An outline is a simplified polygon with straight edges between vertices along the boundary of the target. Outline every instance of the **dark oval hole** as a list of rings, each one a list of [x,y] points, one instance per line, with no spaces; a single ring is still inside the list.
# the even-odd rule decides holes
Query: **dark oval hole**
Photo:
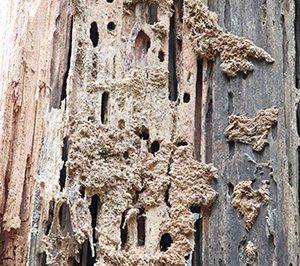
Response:
[[[97,225],[97,219],[99,207],[100,200],[98,195],[96,194],[92,196],[91,205],[89,207],[90,212],[91,216],[91,224],[94,229]]]
[[[228,195],[232,195],[234,188],[233,184],[229,182],[227,185],[228,187]]]
[[[129,152],[127,151],[126,150],[123,154],[123,158],[126,159],[130,158],[129,157]]]
[[[148,140],[150,135],[149,132],[149,130],[147,128],[143,127],[141,133],[139,135],[140,138],[144,140]]]
[[[109,3],[113,3],[113,0],[106,0],[108,4]]]
[[[177,143],[176,146],[178,147],[183,146],[187,146],[188,144],[188,143],[184,141],[181,141]]]
[[[150,148],[150,152],[153,154],[157,152],[158,150],[159,152],[160,147],[160,143],[158,141],[154,141],[154,143],[153,141]]]
[[[184,103],[188,103],[190,100],[190,94],[188,93],[184,93],[183,97],[183,101]]]
[[[171,235],[168,233],[166,233],[162,235],[160,242],[160,250],[164,252],[168,250],[168,249],[171,245],[173,243]]]
[[[107,28],[109,31],[113,31],[116,27],[115,23],[113,22],[109,22],[107,26]]]
[[[158,54],[158,59],[159,57],[160,62],[163,62],[165,58],[165,54],[161,49]]]
[[[98,45],[99,37],[98,29],[97,24],[96,22],[92,22],[91,24],[90,31],[90,38],[94,47],[96,47]]]
[[[192,213],[198,213],[199,214],[201,210],[199,205],[197,204],[192,204],[191,208],[190,209]]]

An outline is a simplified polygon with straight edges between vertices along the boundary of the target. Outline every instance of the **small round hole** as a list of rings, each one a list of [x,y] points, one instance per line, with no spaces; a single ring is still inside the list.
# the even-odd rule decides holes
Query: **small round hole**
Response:
[[[113,3],[113,0],[106,0],[108,4],[109,3]]]
[[[188,103],[190,100],[190,94],[188,93],[184,93],[183,97],[183,101],[184,103]]]
[[[162,62],[164,61],[165,54],[161,49],[158,54],[158,57],[161,63]]]
[[[153,141],[155,142],[152,142],[150,149],[151,153],[154,154],[158,151],[159,151],[160,147],[160,143],[157,141]]]
[[[116,27],[115,23],[113,22],[109,22],[107,26],[107,28],[109,31],[113,31]]]

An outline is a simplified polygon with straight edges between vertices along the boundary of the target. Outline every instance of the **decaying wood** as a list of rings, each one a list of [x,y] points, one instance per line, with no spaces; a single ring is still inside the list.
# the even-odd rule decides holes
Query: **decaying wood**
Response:
[[[2,20],[6,27],[4,39],[8,46],[1,48],[0,133],[1,160],[0,165],[0,265],[274,265],[299,265],[298,213],[299,161],[299,119],[297,81],[299,62],[297,29],[299,20],[294,1],[220,1],[172,0],[158,1],[87,0],[45,1],[35,0],[27,3],[5,1],[10,11]],[[257,63],[251,59],[264,59]]]

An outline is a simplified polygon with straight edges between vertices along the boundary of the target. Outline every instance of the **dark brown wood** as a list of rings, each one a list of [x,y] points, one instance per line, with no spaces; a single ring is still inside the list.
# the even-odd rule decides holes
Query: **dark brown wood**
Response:
[[[219,70],[219,59],[215,62],[211,79],[213,84],[212,147],[212,161],[219,170],[220,177],[216,183],[215,188],[219,196],[212,210],[204,230],[205,245],[203,251],[204,265],[246,265],[245,248],[247,241],[252,241],[257,247],[257,265],[295,265],[299,265],[298,226],[299,222],[298,201],[299,174],[297,152],[299,140],[296,129],[295,107],[299,98],[296,89],[294,68],[299,73],[299,66],[295,65],[295,54],[299,61],[299,52],[295,51],[294,24],[299,30],[299,3],[295,20],[295,7],[293,1],[239,1],[235,0],[217,1],[210,0],[209,8],[217,13],[219,23],[225,30],[237,35],[242,35],[251,40],[271,54],[275,59],[275,63],[270,65],[263,62],[255,63],[255,70],[247,76],[240,75],[233,79],[226,78]],[[278,124],[271,131],[268,138],[269,144],[262,152],[255,152],[250,145],[225,141],[223,132],[228,123],[227,116],[233,113],[247,116],[254,117],[257,111],[271,106],[278,106],[280,110]],[[244,221],[237,210],[233,209],[231,205],[232,186],[244,180],[252,180],[254,189],[260,188],[262,180],[268,180],[270,184],[270,195],[271,199],[268,205],[261,207],[257,220],[250,230],[245,229]],[[264,167],[260,169],[252,162],[248,160],[246,153],[258,163],[270,163],[270,167]]]

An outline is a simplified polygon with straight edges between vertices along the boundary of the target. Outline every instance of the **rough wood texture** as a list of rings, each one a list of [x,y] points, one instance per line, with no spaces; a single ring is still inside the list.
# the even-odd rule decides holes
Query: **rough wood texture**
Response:
[[[247,241],[252,241],[257,248],[257,256],[256,265],[299,265],[299,245],[298,232],[299,228],[298,195],[299,178],[297,149],[299,145],[299,138],[297,131],[296,106],[299,99],[299,94],[295,87],[295,57],[300,57],[295,52],[294,31],[295,7],[293,1],[251,1],[245,2],[229,1],[209,1],[209,8],[219,14],[219,23],[227,31],[247,37],[259,46],[264,48],[276,59],[274,64],[255,63],[256,67],[254,72],[245,77],[229,79],[220,73],[218,67],[214,66],[212,71],[211,80],[214,95],[213,100],[212,131],[207,133],[212,135],[212,146],[213,162],[218,168],[220,177],[215,187],[219,194],[218,199],[212,209],[210,217],[206,221],[205,229],[204,265],[237,265],[246,263],[246,249]],[[277,126],[272,128],[268,138],[269,145],[261,152],[255,152],[250,145],[241,144],[233,142],[224,142],[224,130],[229,122],[224,117],[234,114],[238,114],[254,118],[256,111],[278,105],[279,109]],[[237,210],[232,209],[231,202],[233,188],[241,181],[251,180],[255,190],[261,186],[263,180],[267,180],[270,184],[270,200],[268,205],[262,206],[256,221],[250,230],[246,229],[244,223]]]
[[[28,243],[31,222],[32,198],[43,133],[45,112],[48,108],[50,91],[50,64],[53,57],[52,50],[54,41],[53,36],[57,15],[65,13],[70,7],[69,3],[61,12],[60,7],[60,1],[32,1],[28,2],[14,1],[4,1],[7,13],[3,14],[2,22],[5,28],[1,39],[5,45],[1,47],[1,96],[0,123],[1,127],[0,136],[1,159],[0,164],[0,218],[1,224],[0,239],[0,255],[1,265],[25,265],[27,261]],[[61,47],[60,51],[64,55],[66,47]]]
[[[10,10],[13,16],[5,21],[10,33],[5,36],[12,45],[1,49],[1,72],[5,74],[1,84],[0,135],[1,160],[0,165],[0,185],[1,261],[4,265],[132,265],[299,265],[299,248],[298,229],[300,109],[297,105],[300,98],[297,91],[299,70],[299,17],[295,11],[299,2],[268,0],[249,1],[229,0],[187,1],[87,0],[59,1],[34,1],[27,3],[12,1]],[[256,114],[265,114],[261,110],[275,106],[271,121],[263,115],[253,120],[240,117],[254,118]],[[260,136],[261,140],[258,150],[251,146]],[[253,57],[275,63],[251,61]],[[228,126],[233,118],[239,121],[235,126]]]

